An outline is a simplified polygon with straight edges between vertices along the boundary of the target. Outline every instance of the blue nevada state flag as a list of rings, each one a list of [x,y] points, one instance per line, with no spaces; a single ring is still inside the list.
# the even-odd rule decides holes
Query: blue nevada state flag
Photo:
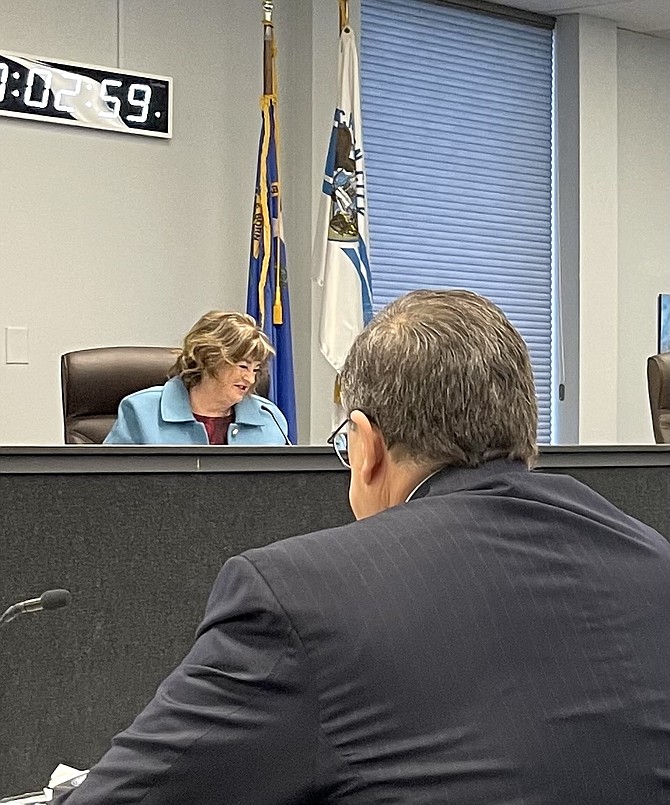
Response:
[[[247,312],[255,318],[274,346],[277,355],[269,363],[270,379],[269,397],[282,411],[288,423],[288,437],[293,444],[297,441],[296,411],[290,312],[286,265],[286,253],[283,235],[277,149],[276,97],[270,93],[261,97],[262,118],[252,230],[247,299]]]
[[[348,24],[340,34],[338,73],[338,95],[326,163],[322,192],[319,225],[315,247],[315,262],[319,269],[317,280],[323,287],[319,340],[322,353],[337,372],[341,370],[346,355],[355,338],[372,317],[372,293],[369,257],[364,158],[361,123],[358,57],[354,33]]]

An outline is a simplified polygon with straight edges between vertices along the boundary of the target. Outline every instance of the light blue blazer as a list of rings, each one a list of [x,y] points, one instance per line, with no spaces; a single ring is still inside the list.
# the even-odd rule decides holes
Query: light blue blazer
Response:
[[[205,445],[209,444],[205,426],[194,418],[187,390],[180,378],[174,377],[163,386],[155,386],[133,393],[122,400],[119,407],[117,420],[105,440],[105,444],[196,445]],[[234,407],[234,420],[228,429],[228,445],[285,445],[287,441],[284,435],[288,432],[287,420],[273,402],[256,395],[248,395]]]

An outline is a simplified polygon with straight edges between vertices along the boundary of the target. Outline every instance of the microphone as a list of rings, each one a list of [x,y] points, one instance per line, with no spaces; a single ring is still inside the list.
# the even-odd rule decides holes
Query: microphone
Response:
[[[58,609],[67,606],[71,600],[71,594],[68,590],[62,589],[47,590],[38,598],[29,599],[15,604],[9,607],[0,617],[0,625],[8,623],[21,614],[41,612],[43,610],[49,610]]]
[[[286,445],[291,446],[292,444],[284,430],[270,408],[268,406],[261,404],[260,409],[270,414],[280,432],[284,438]]]

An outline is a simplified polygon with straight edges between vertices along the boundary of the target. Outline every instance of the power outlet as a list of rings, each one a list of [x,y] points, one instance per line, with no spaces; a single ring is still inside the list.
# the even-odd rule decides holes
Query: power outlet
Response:
[[[28,327],[8,326],[5,328],[6,342],[6,364],[29,364],[28,336]]]

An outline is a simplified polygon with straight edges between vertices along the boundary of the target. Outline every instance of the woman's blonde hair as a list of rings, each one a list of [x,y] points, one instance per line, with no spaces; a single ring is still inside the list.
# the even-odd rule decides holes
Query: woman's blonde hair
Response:
[[[169,377],[178,376],[189,390],[200,383],[205,374],[213,377],[223,365],[233,365],[245,360],[258,361],[264,369],[274,350],[267,336],[259,327],[252,316],[236,312],[227,312],[212,310],[202,316],[187,333],[176,361],[169,371]]]

